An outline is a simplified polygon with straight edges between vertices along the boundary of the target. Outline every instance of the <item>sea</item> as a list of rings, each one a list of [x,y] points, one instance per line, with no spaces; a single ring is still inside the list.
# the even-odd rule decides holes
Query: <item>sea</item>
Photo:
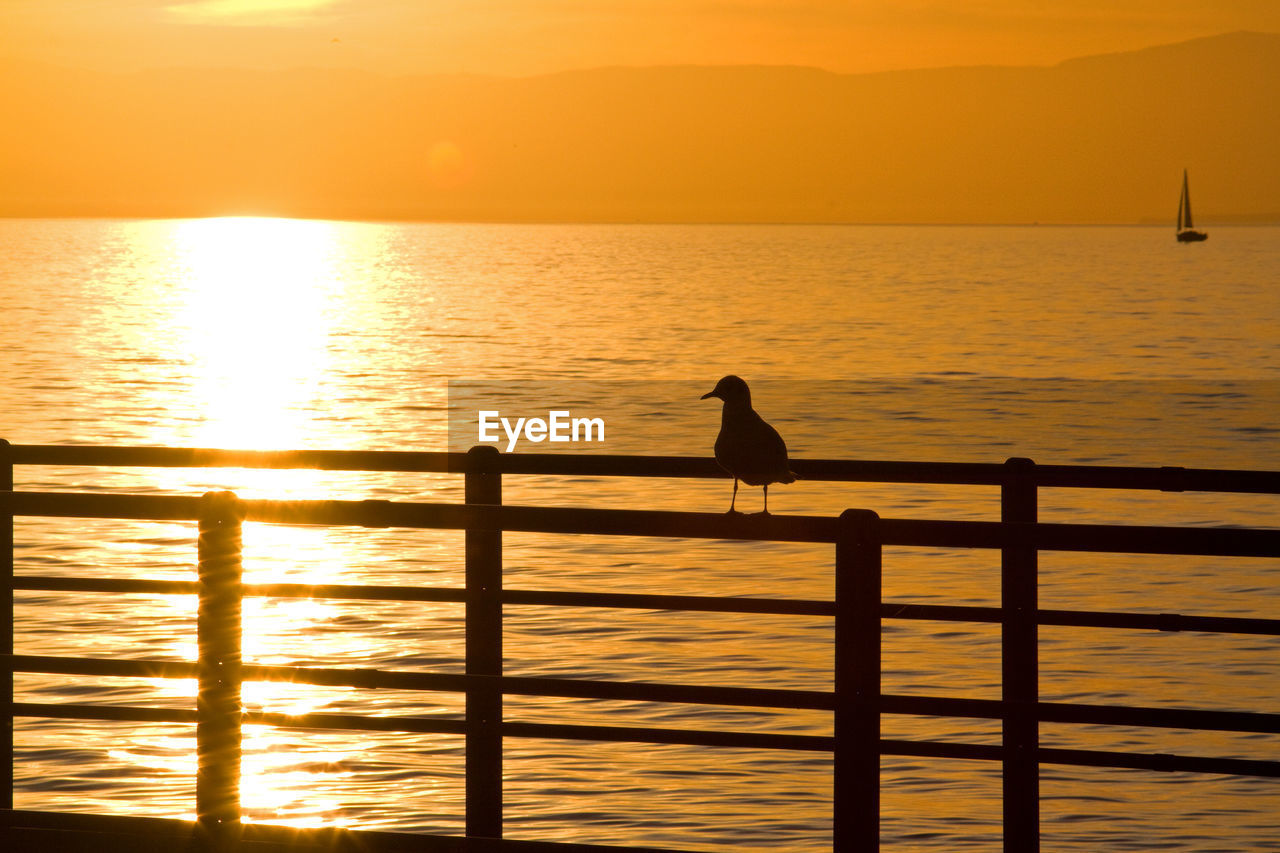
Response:
[[[719,424],[719,400],[702,398],[724,374],[741,375],[794,458],[1128,465],[1280,470],[1280,227],[1214,227],[1206,243],[1179,245],[1168,227],[430,224],[219,218],[179,220],[0,220],[0,437],[14,443],[291,449],[462,450],[485,441],[475,417],[599,419],[602,439],[553,443],[527,431],[503,451],[710,456]],[[818,851],[831,848],[831,759],[822,753],[507,738],[504,827],[508,838],[728,850]],[[828,618],[507,606],[504,672],[515,675],[830,690],[833,652]],[[250,822],[455,834],[463,832],[463,744],[460,737],[253,727],[245,727],[243,801]],[[1280,782],[1268,778],[1044,765],[1040,801],[1044,850],[1280,851]],[[1040,693],[1047,701],[1278,713],[1280,639],[1244,635],[1042,627]],[[503,582],[508,588],[830,599],[834,556],[829,546],[505,533]],[[16,808],[189,818],[194,815],[194,729],[182,725],[17,718],[15,725]],[[461,605],[279,598],[246,601],[245,654],[249,662],[462,673],[464,625]],[[1280,618],[1280,567],[1275,560],[1043,553],[1041,607]],[[244,536],[247,581],[460,587],[461,533],[247,524]],[[18,591],[14,605],[17,654],[193,660],[195,604],[189,597]],[[187,495],[229,488],[243,497],[461,501],[456,475],[221,469],[20,467],[17,489]],[[893,851],[1001,850],[1001,780],[997,762],[882,758],[882,844]],[[190,524],[17,518],[14,570],[28,576],[193,579],[196,535]],[[1000,635],[996,625],[886,620],[882,640],[885,693],[985,699],[1000,698]],[[1041,520],[1129,524],[1277,526],[1280,496],[1043,489]],[[830,735],[830,714],[654,703],[508,697],[507,720]],[[773,514],[833,514],[854,506],[896,518],[998,519],[998,493],[989,487],[799,482],[769,490]],[[507,503],[721,512],[730,506],[730,480],[506,476]],[[884,556],[885,599],[905,603],[998,605],[999,555],[981,551],[892,548]],[[1277,736],[1045,723],[1044,745],[1280,760]],[[243,698],[249,710],[461,718],[460,695],[250,683]],[[191,681],[16,675],[17,701],[192,708]],[[999,722],[884,716],[884,738],[999,744]],[[762,490],[743,486],[736,508],[758,512]]]

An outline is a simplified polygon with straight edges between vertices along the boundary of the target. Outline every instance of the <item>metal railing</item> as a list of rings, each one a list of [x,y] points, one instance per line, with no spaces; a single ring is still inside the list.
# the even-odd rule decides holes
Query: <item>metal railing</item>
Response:
[[[1280,619],[1039,609],[1037,597],[1037,554],[1045,550],[1265,557],[1280,557],[1280,530],[1038,523],[1039,487],[1280,493],[1280,472],[1038,465],[1020,458],[1002,464],[918,463],[794,460],[792,468],[806,480],[1000,486],[1000,522],[889,519],[855,508],[836,517],[768,516],[503,505],[503,474],[646,477],[721,477],[712,459],[500,453],[486,446],[465,454],[314,451],[269,452],[127,447],[13,446],[0,444],[0,546],[9,597],[0,638],[9,665],[3,791],[11,825],[58,826],[57,815],[12,811],[14,716],[183,723],[197,725],[197,825],[208,844],[234,846],[242,834],[239,801],[240,727],[244,722],[293,727],[456,734],[466,737],[465,839],[501,839],[503,738],[537,737],[831,752],[833,759],[833,846],[842,852],[878,848],[880,756],[955,758],[1002,762],[1005,848],[1024,852],[1039,849],[1039,768],[1042,763],[1280,777],[1279,761],[1041,747],[1040,723],[1078,723],[1280,734],[1280,714],[1054,703],[1039,700],[1038,628],[1047,625],[1280,635]],[[836,623],[832,691],[714,687],[503,676],[502,607],[510,603],[826,616]],[[503,531],[826,543],[834,545],[835,596],[832,601],[511,590],[502,589]],[[243,595],[457,602],[466,605],[465,674],[247,665],[240,658],[240,606]],[[240,529],[242,521],[465,530],[465,585],[462,589],[339,585],[243,584],[240,573]],[[332,470],[462,473],[466,503],[241,500],[226,492],[201,497],[13,491],[14,465],[317,468]],[[198,594],[198,659],[195,663],[13,655],[13,590]],[[14,576],[12,518],[25,516],[197,521],[199,580],[170,581]],[[884,618],[1000,623],[1003,691],[1001,700],[890,695],[881,692],[880,624]],[[504,695],[608,699],[819,710],[833,714],[833,736],[510,722],[502,717]],[[995,549],[1001,552],[1001,607],[885,603],[881,596],[881,550],[885,546]],[[258,680],[464,693],[465,720],[441,720],[314,713],[301,716],[241,711],[240,684]],[[197,707],[188,710],[13,702],[13,672],[199,679]],[[883,713],[1000,720],[1001,745],[882,739],[879,726]],[[589,849],[590,845],[533,845],[550,849]]]

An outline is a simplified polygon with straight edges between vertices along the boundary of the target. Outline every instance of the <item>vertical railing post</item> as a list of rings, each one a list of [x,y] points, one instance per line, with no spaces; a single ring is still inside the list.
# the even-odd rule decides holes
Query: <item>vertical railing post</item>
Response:
[[[500,838],[502,834],[502,694],[498,680],[502,673],[503,644],[501,591],[502,587],[502,530],[467,529],[465,536],[466,604],[466,675],[484,677],[468,682],[466,701],[466,836]],[[499,505],[503,501],[498,449],[490,444],[473,447],[468,453],[465,480],[465,503]]]
[[[836,546],[835,600],[836,604],[834,690],[836,695],[833,806],[833,849],[837,851],[877,851],[880,831],[881,568],[879,517],[873,511],[848,509],[841,515],[841,534]]]
[[[1004,851],[1034,853],[1039,850],[1038,686],[1038,552],[1028,533],[1010,532],[1002,549],[1001,568],[1002,619],[1003,779]],[[1028,458],[1007,459],[1001,497],[1001,521],[1007,525],[1030,525],[1037,522],[1037,494],[1034,463]]]
[[[228,849],[237,844],[240,826],[242,538],[243,507],[232,492],[209,492],[201,498],[198,553],[199,593],[197,619],[198,647],[197,746],[196,810],[199,829],[211,850]]]
[[[2,766],[0,808],[10,811],[13,807],[14,720],[13,715],[14,680],[11,656],[14,652],[14,529],[12,507],[6,503],[6,507],[0,514],[0,573],[4,578],[4,599],[0,606],[3,612],[0,618],[0,652],[6,657],[5,672],[3,720],[4,730],[0,751],[0,762]],[[10,500],[14,484],[12,448],[8,441],[0,438],[0,492],[8,492]]]

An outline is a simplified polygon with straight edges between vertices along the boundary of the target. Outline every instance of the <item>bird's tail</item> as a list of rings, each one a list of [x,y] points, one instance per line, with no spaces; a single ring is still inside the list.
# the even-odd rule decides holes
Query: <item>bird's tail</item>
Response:
[[[778,481],[783,484],[787,484],[792,483],[799,479],[795,473],[789,470],[788,469],[785,476]]]

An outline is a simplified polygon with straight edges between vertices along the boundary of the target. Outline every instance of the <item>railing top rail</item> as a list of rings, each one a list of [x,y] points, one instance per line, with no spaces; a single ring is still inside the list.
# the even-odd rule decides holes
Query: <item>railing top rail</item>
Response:
[[[844,517],[710,513],[565,507],[328,500],[242,500],[244,520],[270,523],[469,530],[499,530],[541,533],[823,543],[834,543],[851,534]],[[1051,551],[1100,551],[1122,553],[1269,557],[1280,556],[1280,529],[1225,527],[1176,527],[898,519],[882,518],[877,524],[880,543],[891,546],[999,549],[1015,543]],[[195,521],[203,511],[200,497],[179,496],[19,491],[0,493],[0,511],[14,516],[104,518],[161,521]]]
[[[841,518],[820,516],[758,515],[503,505],[329,500],[244,500],[240,501],[245,521],[289,524],[467,530],[499,530],[546,533],[833,543],[841,538]],[[197,521],[204,505],[200,497],[190,496],[19,491],[0,493],[0,511],[16,516],[102,518],[160,521]]]
[[[145,446],[68,445],[15,445],[10,447],[11,461],[16,465],[116,467],[193,468],[226,467],[230,468],[315,469],[343,471],[464,473],[467,466],[466,453],[401,451],[315,450],[262,450]]]
[[[326,450],[250,450],[125,446],[16,444],[9,447],[10,460],[16,465],[203,468],[229,467],[381,472],[467,473],[477,463],[467,453],[433,451]],[[1035,465],[1031,477],[1036,485],[1046,487],[1240,492],[1280,494],[1280,472],[1194,468],[1061,465]],[[485,462],[486,470],[506,474],[619,477],[722,478],[729,476],[709,457],[522,453],[494,455]],[[1000,485],[1009,477],[1004,463],[794,459],[791,467],[802,480],[960,485]]]

